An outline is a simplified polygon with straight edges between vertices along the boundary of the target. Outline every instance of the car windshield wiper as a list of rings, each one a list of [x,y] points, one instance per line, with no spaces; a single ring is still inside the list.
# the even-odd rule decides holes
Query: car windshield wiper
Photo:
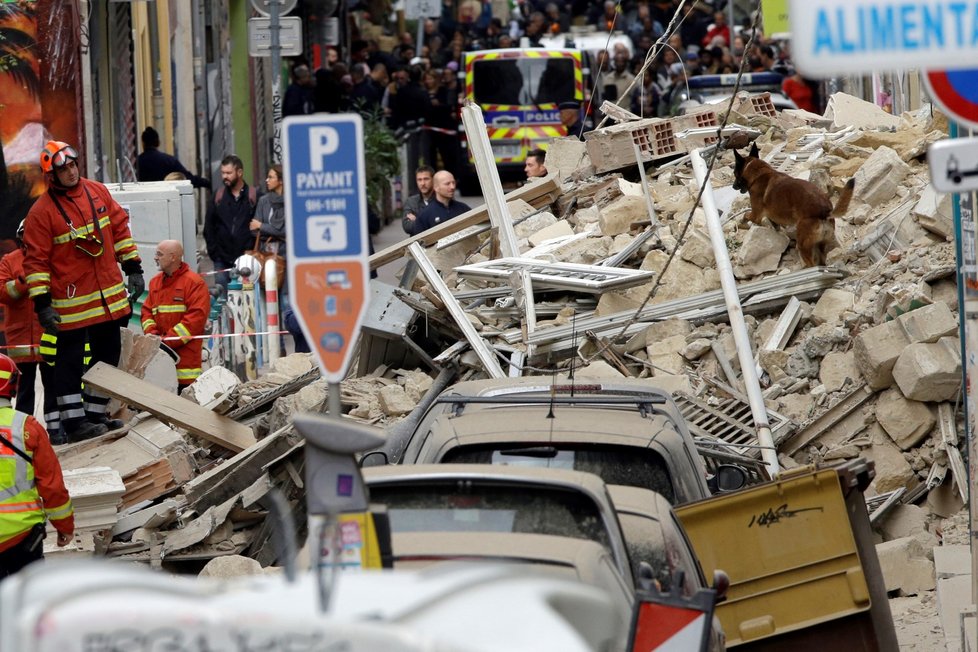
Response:
[[[550,446],[541,446],[539,447],[532,447],[499,451],[499,455],[508,456],[536,457],[539,458],[555,458],[558,453],[558,448]]]

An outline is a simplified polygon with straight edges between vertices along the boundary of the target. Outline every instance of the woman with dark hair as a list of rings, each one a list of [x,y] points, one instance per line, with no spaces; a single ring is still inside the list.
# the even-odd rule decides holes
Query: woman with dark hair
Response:
[[[265,182],[267,192],[258,198],[254,215],[249,226],[252,234],[258,236],[258,250],[280,255],[284,258],[286,254],[286,231],[284,205],[284,178],[281,164],[275,164],[270,167],[267,173]],[[287,286],[286,279],[279,279],[280,286],[279,295],[280,306],[285,306],[287,302]]]

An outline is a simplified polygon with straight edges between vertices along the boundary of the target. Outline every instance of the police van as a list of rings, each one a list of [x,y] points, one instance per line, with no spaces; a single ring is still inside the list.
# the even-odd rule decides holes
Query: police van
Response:
[[[566,129],[560,124],[558,106],[562,102],[573,100],[583,103],[585,96],[583,59],[581,50],[533,48],[514,48],[463,53],[464,87],[460,102],[471,100],[482,109],[493,154],[499,171],[522,170],[529,150],[545,146],[552,138],[566,136]],[[465,153],[463,178],[474,176],[474,163],[463,129],[460,124],[460,142]]]

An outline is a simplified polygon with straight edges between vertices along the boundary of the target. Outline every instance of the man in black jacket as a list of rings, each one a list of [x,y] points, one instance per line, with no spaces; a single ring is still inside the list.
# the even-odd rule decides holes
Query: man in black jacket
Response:
[[[257,202],[257,191],[245,182],[243,176],[243,164],[240,158],[234,155],[227,155],[221,162],[221,174],[223,185],[216,193],[206,215],[204,225],[204,236],[209,256],[213,262],[215,271],[231,268],[235,260],[251,247],[254,241],[250,226]],[[219,272],[215,277],[215,281],[226,292],[230,276],[228,272]]]
[[[417,217],[414,233],[416,235],[446,221],[456,217],[470,210],[468,205],[454,199],[456,188],[456,182],[454,176],[450,172],[443,170],[436,173],[433,179],[434,199]]]
[[[193,188],[210,188],[211,184],[209,180],[192,174],[183,166],[177,158],[163,152],[159,151],[160,139],[158,132],[152,127],[148,126],[141,135],[144,150],[137,158],[137,177],[139,181],[163,181],[168,174],[175,172],[181,173],[186,179],[190,180]]]

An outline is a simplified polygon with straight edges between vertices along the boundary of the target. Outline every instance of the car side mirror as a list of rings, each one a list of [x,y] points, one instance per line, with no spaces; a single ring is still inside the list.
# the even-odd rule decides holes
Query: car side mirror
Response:
[[[727,599],[727,593],[730,583],[730,579],[726,572],[718,569],[714,571],[712,587],[716,593],[716,603],[719,604]]]
[[[748,477],[747,473],[741,466],[730,464],[722,464],[717,467],[715,474],[708,480],[708,484],[712,492],[716,494],[727,493],[737,491],[743,488],[747,485]]]
[[[359,466],[362,468],[382,466],[386,466],[390,463],[386,453],[382,451],[371,451],[362,456],[359,462]]]

